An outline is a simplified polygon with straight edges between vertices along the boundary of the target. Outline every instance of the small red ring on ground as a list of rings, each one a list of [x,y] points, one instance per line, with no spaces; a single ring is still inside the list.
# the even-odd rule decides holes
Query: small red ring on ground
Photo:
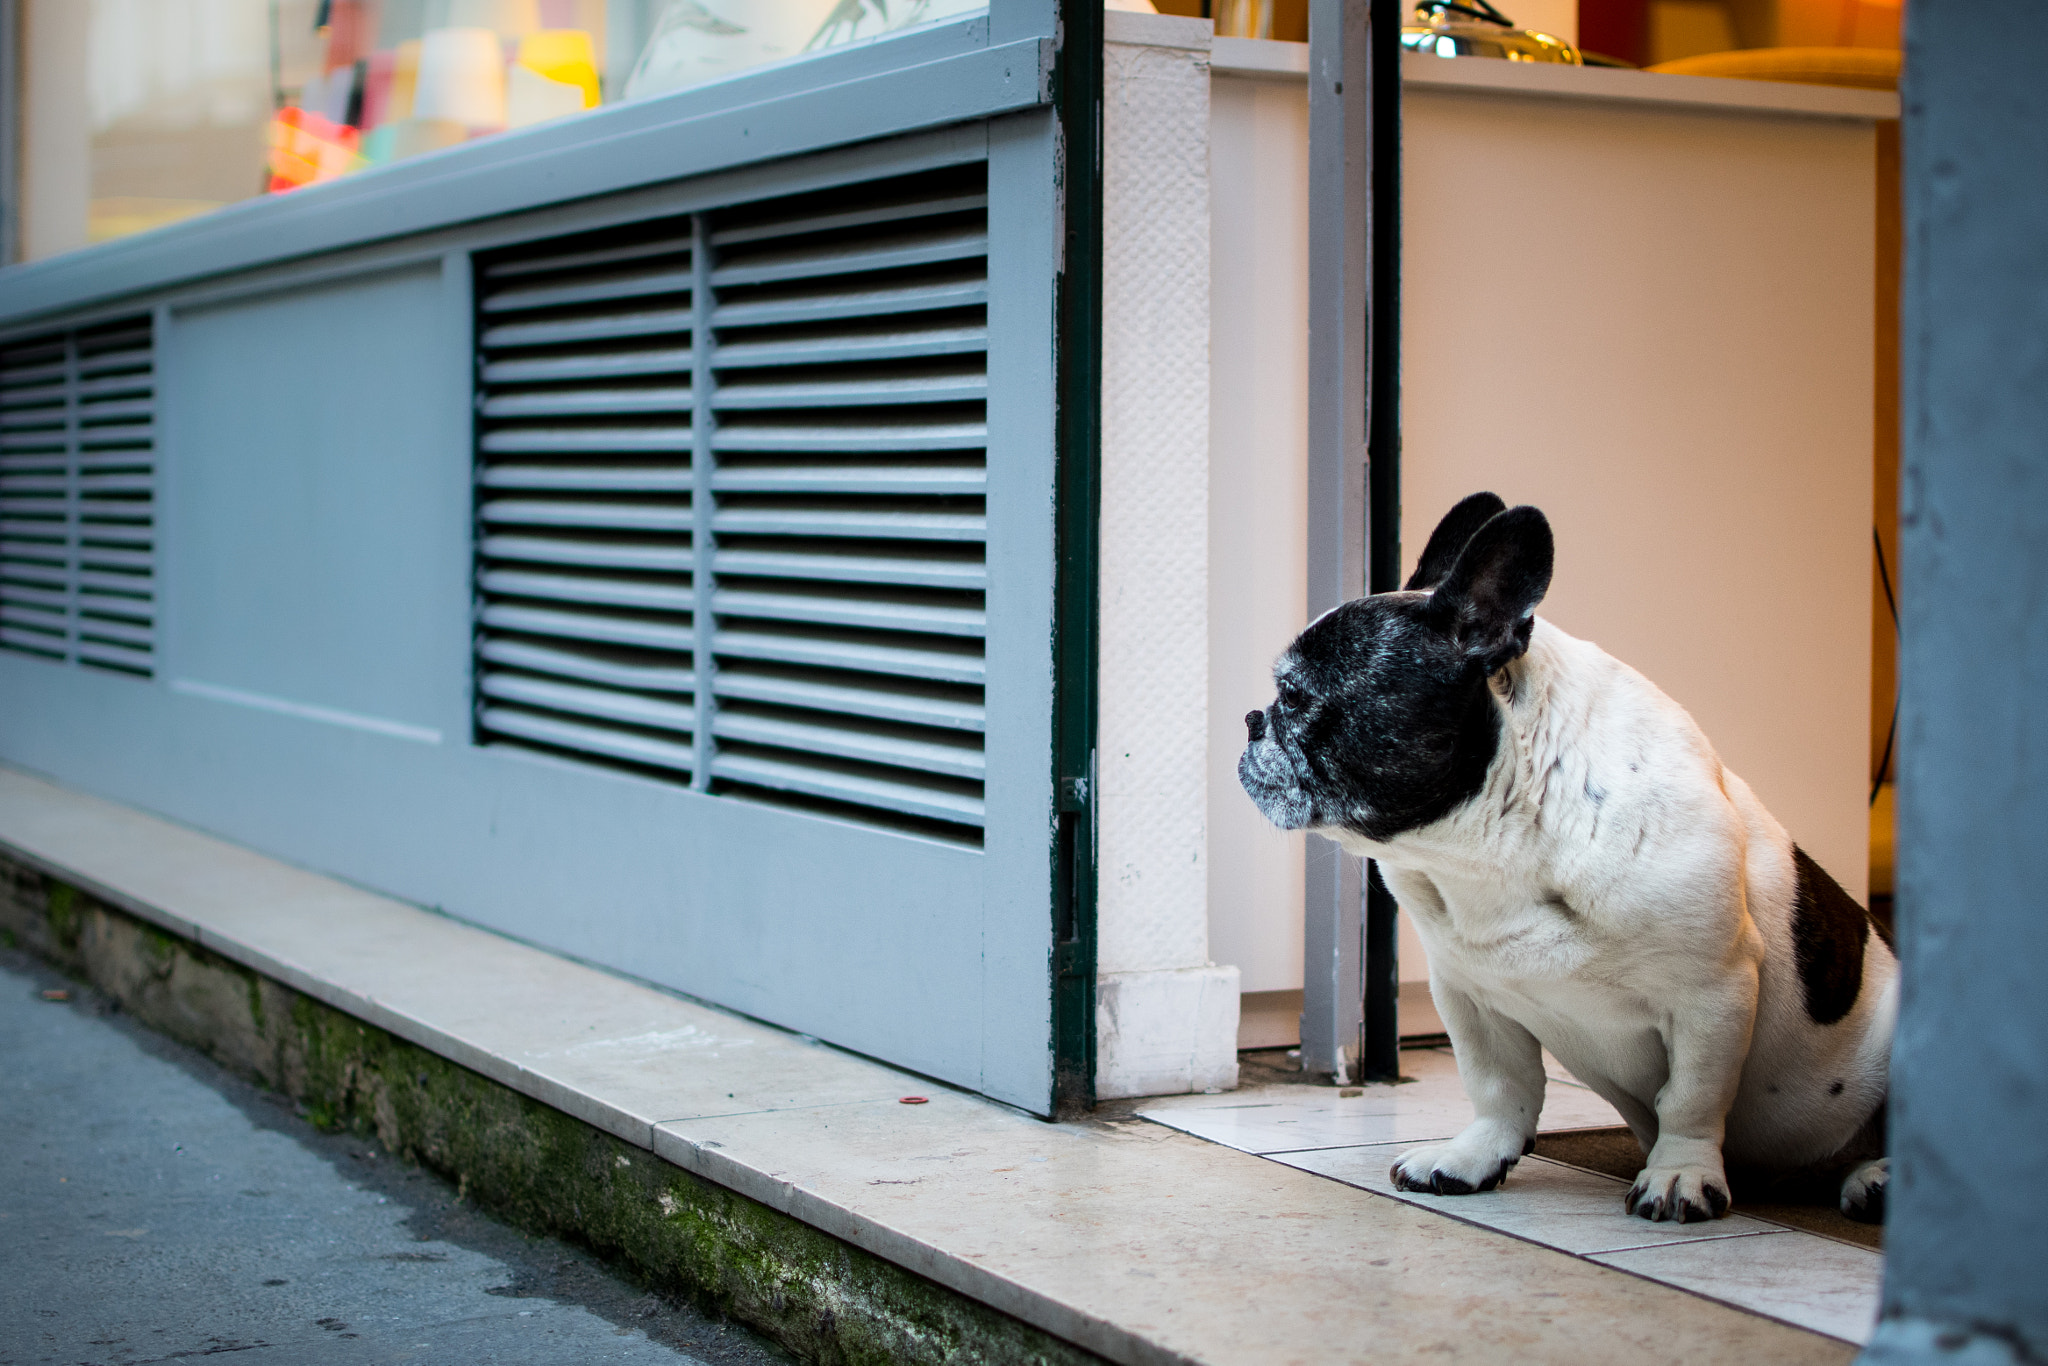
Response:
[[[928,1098],[923,1096],[906,1096],[900,1098],[899,1103],[909,1105],[919,1105],[928,1103]]]

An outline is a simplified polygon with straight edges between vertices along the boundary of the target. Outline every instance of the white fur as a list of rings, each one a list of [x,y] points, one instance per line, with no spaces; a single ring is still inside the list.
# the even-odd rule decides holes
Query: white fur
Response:
[[[1375,859],[1428,951],[1432,990],[1478,1118],[1455,1139],[1405,1154],[1397,1169],[1423,1185],[1436,1174],[1478,1190],[1497,1182],[1534,1137],[1545,1084],[1539,1045],[1620,1111],[1649,1157],[1630,1204],[1648,1217],[1699,1217],[1711,1188],[1727,1203],[1723,1158],[1781,1169],[1813,1164],[1842,1150],[1883,1098],[1897,997],[1897,961],[1874,933],[1866,945],[1862,986],[1850,1015],[1827,1027],[1808,1018],[1791,935],[1795,888],[1792,839],[1739,778],[1725,769],[1689,715],[1633,669],[1538,618],[1526,654],[1494,675],[1493,695],[1502,717],[1501,745],[1479,796],[1439,821],[1382,843],[1328,829],[1350,852]]]

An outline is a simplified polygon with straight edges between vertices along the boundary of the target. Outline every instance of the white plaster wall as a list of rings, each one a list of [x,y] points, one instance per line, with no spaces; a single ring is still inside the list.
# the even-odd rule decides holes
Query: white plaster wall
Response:
[[[1209,475],[1209,25],[1201,20],[1110,12],[1105,53],[1104,303],[1098,756],[1098,1035],[1096,1091],[1103,1098],[1234,1086],[1237,972],[1210,964],[1207,918]]]

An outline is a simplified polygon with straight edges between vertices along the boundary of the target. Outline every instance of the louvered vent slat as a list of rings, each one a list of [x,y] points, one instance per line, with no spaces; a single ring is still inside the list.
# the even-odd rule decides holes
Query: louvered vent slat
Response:
[[[611,758],[660,769],[690,773],[694,761],[691,746],[658,736],[644,735],[625,728],[566,720],[546,711],[485,705],[479,712],[480,727],[486,733],[516,740],[525,740],[591,757]]]
[[[481,409],[486,418],[507,418],[569,415],[600,416],[662,412],[690,412],[693,396],[688,388],[668,389],[653,388],[638,390],[612,390],[604,389],[514,394],[487,400]]]
[[[483,302],[484,313],[493,315],[625,299],[638,300],[661,294],[687,294],[692,283],[688,271],[666,271],[638,272],[584,278],[575,283],[546,287],[506,290],[486,296]]]
[[[748,789],[815,798],[851,806],[894,811],[939,822],[954,823],[980,831],[985,812],[979,784],[960,783],[951,791],[935,782],[919,783],[896,781],[879,775],[891,770],[818,759],[800,763],[773,757],[779,751],[743,752],[722,751],[713,762],[712,774]]]
[[[711,275],[711,284],[722,292],[730,286],[859,275],[987,256],[986,232],[898,236],[859,246],[839,246],[828,242],[795,251],[758,251],[736,246],[741,264],[720,266]],[[803,234],[815,242],[819,235],[806,233],[800,224],[791,234]]]
[[[489,468],[480,477],[481,486],[491,489],[553,490],[581,488],[587,491],[688,492],[692,486],[690,471],[650,466],[609,467],[598,465],[564,467],[548,465],[503,465]]]
[[[985,517],[979,514],[853,508],[825,504],[822,499],[803,506],[721,508],[714,516],[714,528],[721,532],[742,535],[815,538],[832,537],[951,542],[978,540],[985,534]]]
[[[575,565],[593,568],[616,568],[674,572],[694,569],[694,555],[689,548],[670,548],[520,535],[494,535],[485,537],[481,543],[482,554],[492,560]]]
[[[842,672],[871,673],[979,685],[985,680],[984,661],[980,653],[924,648],[880,638],[837,636],[827,631],[786,632],[726,628],[718,632],[718,650],[724,655],[737,658],[816,666]]]
[[[984,590],[987,584],[986,566],[981,560],[888,558],[840,553],[813,554],[790,551],[726,551],[720,558],[729,573],[758,577],[802,578],[830,582],[841,581]]]
[[[793,336],[780,340],[733,344],[721,349],[721,356],[729,365],[753,368],[859,361],[896,361],[929,357],[978,356],[987,351],[986,327],[934,327],[918,330],[877,330],[818,336]]]
[[[494,523],[572,527],[621,532],[688,532],[693,523],[689,509],[642,505],[624,502],[515,500],[511,499],[486,502],[481,509],[484,522]]]
[[[481,378],[486,386],[689,373],[695,357],[687,350],[651,349],[621,352],[599,352],[566,356],[493,361],[481,366]]]
[[[583,427],[528,426],[488,432],[480,443],[485,454],[630,453],[664,454],[689,451],[693,434],[688,428],[660,427],[631,428],[622,426]]]
[[[879,200],[857,208],[805,213],[784,217],[756,216],[736,223],[714,227],[710,238],[715,249],[799,235],[882,225],[899,225],[935,216],[971,215],[979,211],[985,223],[986,191],[956,195],[917,195],[891,200]]]
[[[478,278],[478,725],[480,738],[612,764],[714,793],[801,806],[975,844],[981,841],[987,569],[987,218],[985,168],[975,165],[514,248],[481,263]]]
[[[753,326],[865,320],[890,315],[986,305],[987,292],[985,280],[978,278],[959,278],[894,289],[842,288],[811,292],[783,292],[780,297],[749,303],[721,305],[712,316],[717,327]]]
[[[985,709],[980,703],[939,695],[926,695],[913,690],[894,690],[827,684],[800,676],[788,676],[729,666],[719,673],[720,696],[774,703],[815,710],[901,721],[949,730],[976,731],[985,730]]]
[[[695,688],[695,676],[691,670],[606,658],[601,652],[588,650],[566,651],[511,639],[486,639],[480,646],[480,656],[489,662],[534,673],[609,684],[621,688],[653,693],[689,693]]]
[[[151,319],[139,317],[0,344],[0,648],[145,676],[152,674],[154,650],[155,482],[155,385]]]
[[[686,231],[679,235],[635,241],[625,245],[592,250],[551,254],[544,252],[524,251],[512,257],[501,259],[487,266],[484,272],[485,279],[493,283],[580,268],[611,266],[627,262],[642,262],[665,256],[687,258],[692,240]]]
[[[487,697],[523,703],[576,716],[624,721],[642,726],[689,735],[695,728],[695,708],[611,688],[579,686],[499,671],[484,678],[481,688]]]
[[[678,609],[689,612],[695,603],[690,588],[615,576],[552,574],[493,569],[480,576],[480,585],[487,595],[596,603],[656,610]]]
[[[553,347],[579,343],[689,333],[693,315],[686,309],[670,309],[643,313],[622,313],[557,321],[506,324],[488,329],[481,340],[490,349]]]
[[[506,632],[561,641],[589,641],[689,654],[694,644],[694,633],[688,621],[673,622],[592,612],[574,612],[510,604],[488,603],[480,613],[483,626]]]
[[[968,402],[985,400],[988,391],[985,375],[959,375],[803,384],[722,385],[718,392],[718,405],[723,411],[745,408],[792,409],[915,402]]]

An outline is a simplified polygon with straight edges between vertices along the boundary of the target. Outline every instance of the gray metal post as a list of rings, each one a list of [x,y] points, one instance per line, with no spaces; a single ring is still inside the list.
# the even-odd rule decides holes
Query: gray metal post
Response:
[[[1892,1073],[1886,1281],[1880,1327],[1865,1363],[2048,1361],[2048,1197],[2032,1174],[2048,1154],[2048,686],[2048,245],[2048,36],[2037,0],[1915,0],[1909,10],[1904,111],[1905,278],[1902,317],[1901,698],[1897,907],[1903,986]]]
[[[1368,60],[1369,0],[1310,0],[1310,200],[1309,427],[1307,604],[1311,618],[1367,591],[1367,425],[1371,71]],[[1313,834],[1306,855],[1304,1008],[1301,1024],[1302,1068],[1350,1078],[1357,1054],[1362,1005],[1362,864]]]

